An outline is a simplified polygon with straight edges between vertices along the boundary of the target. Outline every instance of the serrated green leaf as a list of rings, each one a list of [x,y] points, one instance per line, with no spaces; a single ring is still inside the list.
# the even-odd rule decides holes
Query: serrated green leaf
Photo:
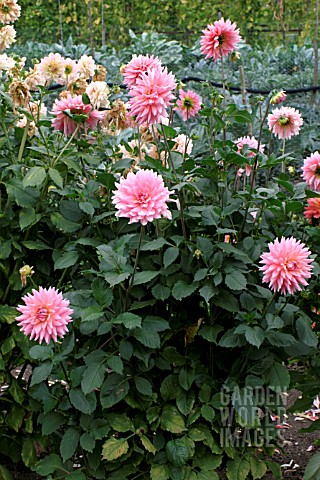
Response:
[[[146,450],[151,453],[156,454],[157,450],[149,439],[144,435],[140,435],[140,438],[141,442]]]
[[[164,245],[168,245],[168,242],[162,237],[160,237],[156,239],[155,240],[144,243],[141,247],[141,251],[153,251],[158,250],[164,246]]]
[[[180,252],[178,248],[176,247],[170,247],[166,249],[163,256],[163,261],[164,267],[165,269],[175,261],[179,255]]]
[[[163,301],[169,298],[171,292],[170,288],[161,284],[156,284],[152,289],[152,294],[157,300],[161,300]]]
[[[250,458],[250,464],[251,474],[253,478],[253,480],[256,480],[262,478],[266,474],[267,470],[267,466],[265,462],[259,459],[253,455],[251,455]]]
[[[60,413],[56,412],[50,412],[45,415],[44,416],[42,422],[42,435],[50,435],[61,427],[65,421],[65,418]]]
[[[152,396],[152,384],[146,379],[142,377],[138,376],[136,377],[135,378],[135,384],[138,391],[142,394],[148,396]]]
[[[109,439],[103,444],[102,449],[102,459],[110,461],[112,461],[120,457],[126,453],[127,453],[129,449],[129,445],[127,441],[128,440],[122,439],[110,438],[112,439]]]
[[[127,394],[129,390],[129,383],[127,379],[121,375],[115,373],[111,373],[104,382],[101,388],[100,395],[100,401],[103,408],[109,408],[124,399]]]
[[[135,314],[128,312],[126,312],[119,315],[115,318],[112,321],[113,324],[119,324],[123,325],[128,329],[132,329],[141,327],[141,323],[142,321],[141,317]]]
[[[56,212],[52,214],[51,214],[50,218],[52,223],[56,226],[56,228],[61,230],[64,232],[69,233],[73,233],[81,228],[81,225],[75,222],[69,220],[64,217],[60,214],[60,213]]]
[[[113,355],[107,359],[107,363],[108,367],[112,369],[112,371],[121,375],[122,375],[124,367],[122,360],[120,357],[120,356]]]
[[[233,272],[226,274],[225,278],[225,282],[228,287],[232,290],[244,290],[246,287],[247,283],[246,281],[246,277],[240,272],[236,270],[233,271]]]
[[[190,452],[188,448],[185,444],[181,439],[175,439],[177,440],[172,440],[167,443],[166,446],[166,451],[168,459],[173,465],[178,466],[182,466],[186,464],[190,456]]]
[[[95,211],[95,210],[92,204],[88,201],[86,202],[79,202],[79,206],[82,211],[92,217],[94,215]]]
[[[133,423],[127,415],[118,413],[112,413],[108,415],[108,421],[111,426],[115,431],[120,432],[135,431],[135,428]]]
[[[269,370],[265,374],[266,381],[268,382],[271,389],[275,391],[280,393],[288,390],[290,383],[290,375],[286,367],[278,362],[274,362]]]
[[[151,480],[168,480],[170,477],[170,471],[168,465],[152,465],[151,468],[150,472]]]
[[[228,460],[227,465],[227,476],[229,480],[247,480],[249,472],[250,472],[250,463],[244,458],[236,457],[238,458]]]
[[[51,179],[58,187],[62,189],[63,187],[63,179],[60,174],[58,170],[50,167],[49,170],[49,175]]]
[[[60,453],[64,462],[73,456],[76,451],[77,448],[79,443],[80,435],[78,430],[74,428],[70,428],[65,431],[60,444]]]
[[[176,395],[176,404],[179,410],[183,415],[188,416],[191,411],[194,405],[195,401],[195,395],[193,391],[185,392],[187,391],[181,391],[180,394]]]
[[[30,438],[24,438],[23,441],[22,446],[21,457],[24,463],[27,467],[32,467],[36,464],[38,459],[37,456],[35,446],[33,440]],[[0,480],[1,478],[1,472],[0,474]]]
[[[94,438],[88,433],[86,432],[82,434],[80,438],[80,446],[85,450],[89,452],[93,452],[96,442],[95,438]]]
[[[92,281],[92,290],[93,296],[97,303],[104,309],[110,306],[112,302],[113,298],[113,294],[112,290],[108,285],[102,278],[99,277]]]
[[[55,270],[68,268],[76,264],[77,260],[78,262],[79,254],[75,251],[67,251],[69,252],[65,252],[55,261],[54,266]]]
[[[86,395],[80,390],[76,389],[71,389],[69,393],[70,402],[75,408],[83,413],[88,414],[92,413],[95,410],[96,406],[96,397],[94,392],[92,392]]]
[[[84,372],[81,383],[81,387],[85,395],[95,390],[100,388],[104,380],[105,375],[106,371],[106,368],[103,361],[97,363],[93,363],[89,365]]]
[[[133,286],[138,285],[150,282],[152,280],[159,275],[159,272],[151,271],[143,271],[136,273],[134,277]]]
[[[12,475],[7,468],[1,465],[0,466],[0,480],[13,480],[13,476]]]
[[[29,351],[29,353],[30,357],[36,360],[44,361],[53,357],[54,353],[51,347],[43,345],[34,345]]]
[[[300,340],[307,345],[311,347],[316,348],[318,344],[318,338],[315,332],[312,330],[311,325],[311,321],[307,318],[299,317],[296,321],[296,327]]]
[[[172,296],[177,300],[181,300],[191,295],[196,291],[198,287],[198,283],[194,282],[190,284],[188,284],[182,280],[178,280],[175,284],[172,290]]]
[[[30,168],[27,172],[22,182],[23,188],[36,186],[39,187],[42,185],[46,177],[46,171],[44,167],[39,167],[35,166],[35,167]]]
[[[50,475],[51,474],[58,470],[64,470],[64,466],[60,456],[56,454],[50,454],[50,455],[39,461],[32,469],[34,471],[38,474],[44,476]]]
[[[183,417],[181,415],[178,411],[176,407],[168,405],[164,407],[161,417],[161,425],[163,429],[168,431],[172,433],[176,433],[178,434],[184,432],[186,429]]]
[[[53,367],[52,363],[43,363],[43,364],[33,369],[31,380],[31,384],[30,385],[31,387],[40,383],[45,380],[47,380],[51,372]]]

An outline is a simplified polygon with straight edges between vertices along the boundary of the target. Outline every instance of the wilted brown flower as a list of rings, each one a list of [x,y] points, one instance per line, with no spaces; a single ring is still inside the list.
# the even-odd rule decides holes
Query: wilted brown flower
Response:
[[[95,67],[94,74],[92,78],[93,81],[105,81],[106,77],[107,71],[105,67],[101,65],[96,65]]]
[[[9,89],[9,93],[12,98],[14,105],[15,110],[18,106],[23,107],[27,107],[31,99],[31,97],[29,89],[25,82],[21,81],[13,81],[10,86]]]
[[[80,95],[86,92],[87,84],[86,79],[82,78],[80,78],[75,81],[76,82],[70,82],[67,87],[68,91],[69,91],[73,94],[78,95]]]
[[[111,105],[111,109],[106,111],[103,123],[104,130],[111,134],[129,127],[127,116],[127,112],[126,107],[124,102],[117,98]]]

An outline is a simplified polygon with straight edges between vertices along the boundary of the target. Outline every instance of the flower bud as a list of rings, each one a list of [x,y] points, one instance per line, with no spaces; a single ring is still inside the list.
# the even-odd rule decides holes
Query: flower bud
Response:
[[[233,51],[230,56],[231,61],[234,62],[238,61],[240,58],[241,54],[239,52],[235,51]]]
[[[27,277],[28,277],[35,273],[34,272],[33,267],[30,267],[29,265],[25,265],[19,269],[20,277],[22,285],[22,286],[26,286],[27,281]]]
[[[282,91],[274,92],[273,93],[272,97],[271,95],[270,103],[274,105],[277,105],[285,101],[287,97],[285,91],[281,90]]]

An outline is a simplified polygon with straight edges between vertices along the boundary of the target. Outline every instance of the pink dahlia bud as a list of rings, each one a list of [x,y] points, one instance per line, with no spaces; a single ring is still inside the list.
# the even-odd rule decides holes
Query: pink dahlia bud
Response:
[[[126,178],[121,178],[119,183],[115,184],[117,188],[113,193],[112,201],[115,205],[117,211],[116,216],[130,219],[129,223],[139,222],[144,225],[162,216],[171,220],[171,213],[168,209],[166,202],[168,202],[170,194],[167,187],[165,187],[162,177],[152,170],[139,170],[137,173],[129,172]]]
[[[271,98],[270,101],[271,104],[277,105],[285,101],[287,97],[285,91],[281,90],[281,91],[274,93]]]
[[[283,294],[292,294],[297,291],[300,291],[302,286],[308,285],[307,279],[311,277],[312,263],[313,259],[309,258],[311,252],[304,244],[292,237],[287,239],[282,237],[280,241],[277,238],[273,243],[269,243],[269,251],[262,254],[260,263],[263,265],[259,268],[264,274],[262,281],[268,283],[270,288]]]
[[[39,286],[39,291],[32,289],[32,294],[29,293],[22,298],[26,305],[20,305],[16,308],[22,315],[16,318],[20,327],[24,334],[32,339],[37,340],[41,344],[44,339],[47,344],[52,340],[56,342],[58,337],[62,338],[68,330],[66,325],[72,321],[71,316],[73,310],[69,308],[69,300],[63,299],[62,294],[52,287],[46,289]]]
[[[212,58],[216,61],[223,56],[225,56],[234,51],[241,38],[239,34],[239,29],[236,28],[236,23],[232,23],[229,19],[225,21],[222,17],[221,19],[208,26],[203,32],[204,35],[201,38],[201,52],[208,58]]]
[[[301,116],[299,111],[291,107],[280,107],[279,109],[273,110],[271,114],[268,115],[268,124],[269,128],[274,134],[276,136],[281,139],[289,139],[293,136],[299,134],[300,128],[303,124],[303,120]]]
[[[302,177],[311,188],[317,191],[320,191],[320,153],[316,151],[304,160],[304,164],[302,168]]]

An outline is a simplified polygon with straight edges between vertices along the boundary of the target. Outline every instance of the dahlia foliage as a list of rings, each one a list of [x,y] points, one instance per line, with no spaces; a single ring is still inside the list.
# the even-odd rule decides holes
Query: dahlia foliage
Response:
[[[292,97],[281,89],[247,102],[227,89],[230,70],[235,76],[240,55],[235,50],[241,39],[239,30],[230,19],[212,20],[201,37],[202,64],[224,59],[219,67],[225,88],[217,91],[208,83],[186,85],[154,54],[137,54],[119,69],[119,85],[111,83],[106,67],[87,54],[75,59],[52,52],[32,64],[6,51],[15,40],[14,23],[21,13],[16,0],[0,0],[0,174],[0,366],[2,410],[0,426],[1,478],[12,478],[6,467],[12,462],[31,470],[35,475],[55,479],[136,479],[190,480],[219,478],[222,466],[229,480],[266,477],[268,469],[280,479],[271,455],[276,449],[278,428],[269,415],[282,416],[283,393],[297,381],[304,393],[312,383],[312,365],[320,365],[316,319],[319,308],[320,153],[311,151],[317,139],[298,136],[306,130],[301,114],[294,106],[271,107],[284,103],[294,105]],[[297,371],[287,368],[293,357],[305,365],[308,386]]]

